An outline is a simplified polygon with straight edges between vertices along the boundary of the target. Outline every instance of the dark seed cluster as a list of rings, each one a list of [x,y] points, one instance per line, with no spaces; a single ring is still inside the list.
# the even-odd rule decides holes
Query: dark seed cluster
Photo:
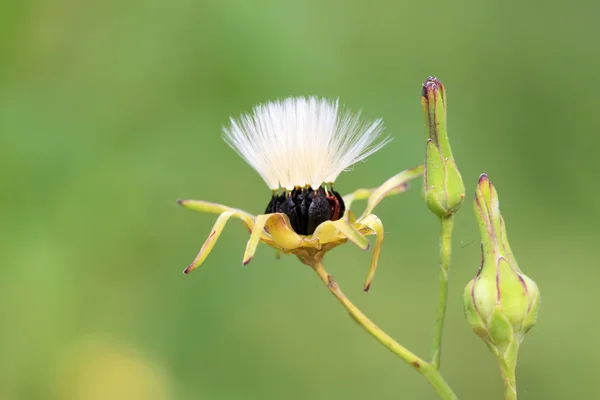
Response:
[[[311,235],[315,230],[318,225],[325,221],[331,220],[334,221],[339,219],[343,216],[345,209],[344,203],[342,198],[337,192],[332,189],[330,191],[320,186],[316,191],[309,187],[305,188],[298,187],[290,192],[285,190],[282,194],[274,194],[271,199],[265,212],[266,214],[275,213],[282,213],[288,216],[292,227],[296,233],[304,235]]]

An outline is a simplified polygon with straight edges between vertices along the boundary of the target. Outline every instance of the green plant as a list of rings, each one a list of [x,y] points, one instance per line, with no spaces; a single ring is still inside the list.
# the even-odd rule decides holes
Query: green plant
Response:
[[[421,100],[425,118],[426,136],[425,164],[399,173],[374,189],[359,189],[343,197],[333,190],[333,180],[343,169],[383,146],[386,141],[372,145],[380,132],[379,120],[369,125],[360,123],[357,116],[338,113],[337,103],[329,103],[323,100],[299,98],[258,106],[253,116],[246,116],[226,131],[226,139],[261,175],[274,192],[265,214],[254,216],[242,210],[204,201],[180,200],[179,204],[188,209],[219,214],[211,233],[194,260],[184,272],[188,273],[203,263],[231,217],[240,219],[251,234],[243,258],[244,265],[251,261],[260,241],[274,248],[279,253],[292,254],[314,271],[355,321],[384,346],[417,371],[433,386],[441,399],[459,399],[439,372],[451,255],[451,239],[455,215],[465,199],[465,188],[451,151],[446,118],[447,101],[445,88],[438,79],[430,77],[423,84]],[[423,195],[427,207],[440,221],[440,271],[439,302],[430,359],[424,360],[400,344],[375,324],[346,297],[337,282],[325,269],[322,260],[328,251],[349,241],[365,251],[371,246],[366,236],[376,235],[375,245],[364,288],[368,292],[375,272],[384,236],[383,223],[372,211],[384,198],[407,191],[409,181],[424,174]],[[535,282],[522,273],[509,246],[504,221],[500,213],[497,191],[484,173],[478,180],[474,205],[482,239],[482,253],[481,264],[474,279],[467,285],[464,296],[465,314],[475,333],[483,339],[498,361],[504,382],[506,399],[517,399],[515,371],[519,346],[526,333],[535,323],[539,306],[539,291]],[[358,218],[351,207],[358,200],[367,200],[366,209]]]

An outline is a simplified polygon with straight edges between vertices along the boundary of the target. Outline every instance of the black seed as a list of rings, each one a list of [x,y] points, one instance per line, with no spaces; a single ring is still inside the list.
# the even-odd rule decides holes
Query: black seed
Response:
[[[307,230],[309,235],[313,233],[318,225],[322,224],[321,223],[331,219],[331,214],[332,208],[323,188],[319,188],[317,193],[314,198],[309,208],[308,217],[308,228]]]
[[[274,211],[277,213],[282,213],[282,206],[284,202],[287,197],[285,193],[283,194],[278,196],[274,205]]]
[[[283,202],[281,208],[281,212],[287,215],[290,221],[291,226],[294,231],[298,233],[302,226],[302,217],[297,206],[292,196],[288,196]]]
[[[266,209],[266,213],[282,213],[288,216],[292,229],[297,233],[303,235],[309,235],[313,233],[318,225],[325,221],[330,220],[334,217],[334,211],[339,207],[339,212],[336,219],[342,218],[345,208],[342,197],[334,191],[328,194],[323,187],[319,187],[315,192],[312,188],[300,188],[298,187],[290,192],[285,192],[280,195],[274,195]]]
[[[306,234],[304,219],[302,211],[302,204],[304,200],[305,194],[303,190],[299,188],[295,188],[292,194],[292,200],[294,201],[295,205],[293,218],[295,218],[295,222],[292,224],[295,232],[301,234]],[[292,216],[289,218],[292,219]]]
[[[302,216],[302,223],[301,232],[296,232],[307,235],[308,229],[308,219],[309,209],[314,197],[314,192],[310,189],[304,192],[302,200],[299,209]]]
[[[281,201],[280,212],[289,215],[291,211],[295,208],[295,205],[291,197],[285,196],[282,202]]]
[[[272,195],[271,199],[266,209],[265,214],[275,213],[275,204],[277,200],[277,195],[275,194],[273,195]]]

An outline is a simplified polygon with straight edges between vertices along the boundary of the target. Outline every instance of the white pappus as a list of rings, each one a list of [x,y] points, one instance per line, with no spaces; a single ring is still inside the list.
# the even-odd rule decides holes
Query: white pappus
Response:
[[[231,125],[223,129],[225,141],[251,166],[260,174],[271,190],[276,191],[280,188],[290,191],[297,187],[309,186],[315,190],[325,183],[333,183],[340,173],[382,148],[390,141],[390,137],[382,138],[383,126],[381,118],[371,122],[362,121],[359,113],[352,113],[339,106],[338,100],[332,101],[315,97],[295,97],[254,106],[252,113],[243,115],[238,119],[231,118]]]

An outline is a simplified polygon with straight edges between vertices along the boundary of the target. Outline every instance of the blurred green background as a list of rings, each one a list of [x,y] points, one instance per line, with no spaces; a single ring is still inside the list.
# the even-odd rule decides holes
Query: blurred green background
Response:
[[[543,301],[539,322],[523,344],[517,373],[521,399],[599,399],[600,350],[595,332],[600,328],[598,280],[599,173],[596,75],[600,68],[598,2],[499,2],[285,1],[143,1],[7,0],[0,5],[0,246],[0,399],[436,399],[428,383],[356,326],[312,272],[291,256],[275,261],[274,252],[262,244],[253,263],[241,269],[241,260],[248,234],[240,223],[232,220],[203,267],[186,277],[181,273],[199,249],[216,218],[177,208],[177,198],[206,199],[262,213],[270,195],[261,178],[221,141],[220,127],[258,102],[294,95],[339,96],[341,102],[369,117],[382,117],[395,141],[336,182],[339,192],[375,186],[397,172],[422,162],[425,144],[419,100],[422,80],[433,74],[444,82],[448,93],[450,132],[454,153],[468,188],[467,201],[457,218],[442,371],[461,399],[501,399],[502,386],[495,361],[464,321],[461,306],[463,288],[474,275],[479,263],[478,233],[470,201],[480,172],[487,172],[498,189],[512,247],[523,270],[540,285]],[[409,193],[386,200],[375,210],[386,226],[386,239],[371,293],[360,291],[371,255],[348,245],[327,255],[326,264],[350,298],[400,342],[424,357],[429,350],[436,305],[438,224],[422,203],[418,181]]]

